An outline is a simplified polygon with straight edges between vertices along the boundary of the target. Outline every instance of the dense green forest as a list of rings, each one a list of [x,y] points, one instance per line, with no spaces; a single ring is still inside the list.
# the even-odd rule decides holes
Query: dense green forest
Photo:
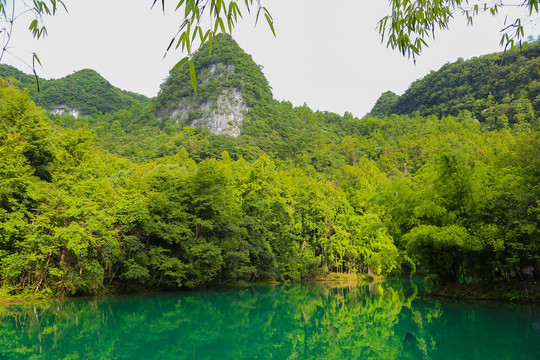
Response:
[[[540,56],[540,45],[536,42],[526,44],[523,48],[474,58],[466,61],[460,58],[456,63],[448,63],[437,71],[433,71],[423,78],[414,82],[401,97],[389,92],[382,94],[370,115],[378,117],[394,114],[412,114],[417,112],[421,115],[436,115],[440,117],[450,115],[457,116],[460,112],[469,111],[475,119],[483,123],[490,129],[499,129],[509,123],[528,123],[536,121],[540,112],[540,76],[537,69]]]
[[[166,80],[159,95],[150,101],[134,96],[132,101],[102,104],[87,103],[99,111],[88,111],[88,116],[50,115],[33,102],[32,90],[22,90],[26,83],[3,79],[0,90],[0,278],[4,291],[52,294],[95,294],[113,291],[134,291],[266,280],[300,281],[333,271],[391,275],[416,272],[432,275],[440,284],[469,279],[492,281],[498,273],[518,276],[525,265],[540,262],[540,137],[538,115],[536,58],[528,53],[540,50],[535,43],[523,52],[506,52],[450,64],[412,84],[404,95],[383,94],[371,114],[359,119],[347,113],[343,116],[274,100],[259,67],[229,37],[222,37],[210,55],[205,48],[195,57],[200,92],[191,94],[187,65]],[[204,128],[168,121],[166,114],[179,98],[187,97],[196,103],[225,87],[240,89],[249,108],[240,136],[214,135]],[[213,80],[204,69],[221,63],[229,74]],[[75,98],[80,90],[69,90],[69,84],[58,84],[54,94]],[[95,79],[94,72],[85,70],[82,74]],[[432,102],[423,97],[432,94]]]
[[[22,88],[31,89],[28,93],[32,100],[39,106],[49,111],[60,110],[74,110],[84,116],[91,115],[99,115],[117,111],[123,109],[129,109],[137,105],[146,103],[150,100],[145,96],[118,89],[93,70],[84,69],[60,79],[41,79],[24,73],[11,66],[1,64],[0,69],[0,78],[12,78],[18,81],[18,85]]]

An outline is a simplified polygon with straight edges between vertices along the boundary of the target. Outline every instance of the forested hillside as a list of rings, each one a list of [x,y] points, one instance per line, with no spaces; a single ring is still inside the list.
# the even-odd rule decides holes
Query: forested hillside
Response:
[[[528,123],[540,116],[540,76],[537,68],[540,55],[540,42],[527,43],[522,49],[515,49],[465,60],[461,59],[454,63],[448,63],[437,71],[433,71],[423,78],[412,83],[405,93],[400,97],[386,93],[380,98],[370,114],[377,117],[393,114],[412,114],[419,111],[419,115],[456,116],[463,111],[471,112],[472,116],[492,129],[499,129],[509,123]]]
[[[313,110],[272,99],[269,86],[249,56],[227,38],[220,51],[197,54],[200,86],[197,96],[189,93],[191,84],[186,68],[168,78],[157,98],[127,108],[112,108],[110,112],[76,118],[70,115],[46,115],[11,81],[2,80],[0,93],[0,281],[5,291],[62,294],[94,294],[115,291],[188,287],[261,280],[300,281],[333,271],[390,275],[418,271],[446,283],[472,278],[491,282],[496,274],[519,275],[523,266],[540,262],[540,131],[537,114],[521,117],[518,111],[499,126],[478,118],[472,110],[445,116],[414,114],[358,118]],[[239,136],[215,135],[203,127],[190,127],[164,114],[187,97],[203,102],[222,93],[222,78],[212,79],[207,64],[225,64],[231,86],[242,90],[248,108]],[[386,92],[387,104],[379,104],[380,112],[389,113],[402,99]],[[469,60],[483,68],[487,80],[489,69],[480,58]],[[531,90],[537,76],[536,67],[530,81],[521,88]],[[457,63],[464,69],[471,65],[466,61]],[[471,96],[479,101],[488,101],[475,93]],[[514,59],[518,65],[524,59],[521,54]],[[505,91],[493,89],[493,97]]]
[[[27,89],[32,100],[39,106],[50,111],[69,114],[74,113],[81,116],[105,114],[123,109],[129,109],[133,106],[146,103],[150,100],[145,96],[118,89],[112,85],[95,71],[88,69],[81,70],[60,79],[53,79],[49,80],[41,79],[36,80],[34,76],[26,74],[8,65],[1,64],[0,69],[0,78],[12,77],[17,80],[22,88]],[[39,84],[40,92],[36,90]]]

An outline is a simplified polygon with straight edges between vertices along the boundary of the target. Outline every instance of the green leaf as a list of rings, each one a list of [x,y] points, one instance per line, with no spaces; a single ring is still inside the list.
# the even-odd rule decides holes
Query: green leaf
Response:
[[[273,22],[271,18],[268,13],[265,13],[265,16],[272,32],[274,36],[275,37],[276,37],[275,28],[274,30]]]
[[[37,19],[35,19],[30,23],[29,28],[29,29],[33,31],[34,32],[36,31],[37,27],[38,24]]]
[[[198,34],[200,30],[200,28],[197,24],[193,30],[192,36],[191,39],[190,43],[191,42],[192,44]]]
[[[39,58],[38,57],[36,53],[33,53],[33,60],[37,61],[40,66],[42,66],[42,65]]]
[[[185,1],[186,0],[180,0],[177,5],[175,9],[176,10],[182,6]]]
[[[196,78],[195,68],[193,59],[190,59],[189,62],[190,72],[191,82],[195,93],[197,93],[197,89]]]
[[[189,57],[187,56],[183,58],[177,63],[176,63],[170,71],[170,73],[174,72],[181,68],[183,64],[185,64],[189,59]]]
[[[218,19],[217,18],[219,25],[222,32],[223,33],[227,33],[224,23],[222,19],[223,18],[219,18]]]

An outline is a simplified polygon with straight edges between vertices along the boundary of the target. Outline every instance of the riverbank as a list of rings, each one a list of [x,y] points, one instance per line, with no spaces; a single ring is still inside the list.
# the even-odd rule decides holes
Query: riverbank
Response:
[[[483,300],[498,301],[516,303],[534,303],[540,304],[540,284],[525,284],[521,282],[513,282],[509,283],[503,281],[491,284],[480,283],[474,284],[452,284],[426,293],[425,296],[436,298],[436,297],[464,300]],[[317,276],[309,281],[337,284],[341,286],[356,285],[360,283],[379,283],[384,281],[385,277],[370,274],[342,273],[330,273],[323,276]],[[53,295],[37,294],[22,294],[12,295],[8,291],[0,289],[0,305],[17,303],[43,301],[55,298]],[[242,282],[220,287],[238,287],[258,285],[276,286],[282,283],[274,280],[273,281],[256,282],[252,283]],[[113,293],[106,295],[115,295]]]
[[[536,303],[540,304],[540,284],[526,284],[518,281],[512,282],[501,281],[490,284],[481,283],[473,284],[454,284],[448,285],[436,290],[427,293],[426,295],[432,297],[437,297],[450,298],[464,300],[485,300],[500,301],[518,303]]]
[[[320,282],[337,284],[345,286],[352,285],[356,285],[360,283],[375,282],[379,283],[384,281],[385,277],[370,274],[344,273],[328,273],[328,274],[309,279],[308,282]],[[69,298],[74,296],[65,296],[40,293],[36,294],[30,293],[10,294],[12,290],[0,289],[0,305],[18,303],[42,301],[58,298]],[[252,286],[275,286],[284,283],[276,280],[261,281],[253,282],[240,281],[236,283],[222,284],[215,284],[210,287],[202,287],[197,289],[217,288],[230,288]],[[164,289],[160,290],[159,289],[145,290],[140,289],[140,291],[114,291],[108,292],[98,295],[92,295],[95,297],[114,295],[159,293],[168,291]],[[187,291],[196,289],[182,289]]]
[[[42,294],[26,294],[28,293],[14,295],[10,294],[10,291],[4,289],[0,289],[0,305],[16,303],[33,302],[50,299],[53,297]]]
[[[321,282],[329,282],[347,284],[357,284],[360,282],[382,282],[385,278],[382,276],[370,274],[346,273],[332,273],[334,272],[324,275],[315,277],[310,281]]]

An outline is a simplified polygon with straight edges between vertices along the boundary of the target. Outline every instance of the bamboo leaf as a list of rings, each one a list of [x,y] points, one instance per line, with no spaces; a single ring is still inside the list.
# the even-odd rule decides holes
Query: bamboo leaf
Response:
[[[265,13],[265,16],[272,32],[274,36],[275,38],[276,36],[276,35],[273,23],[268,13]]]
[[[35,77],[37,89],[37,92],[40,93],[40,89],[39,78],[37,75],[35,68],[35,61],[37,61],[40,65],[41,67],[41,63],[37,55],[38,54],[33,53],[33,56],[32,69]]]
[[[257,11],[255,25],[257,25],[259,17],[260,11],[261,11],[261,7],[259,7]]]
[[[182,6],[185,1],[186,0],[180,0],[177,5],[175,9],[175,11]]]
[[[183,58],[178,62],[173,67],[169,72],[171,73],[176,71],[182,67],[189,59],[189,57],[187,56]]]
[[[166,52],[169,51],[175,40],[175,38],[173,38],[168,46],[166,50]]]
[[[193,59],[189,59],[189,64],[191,81],[194,92],[197,93],[197,89],[196,76],[194,63]]]
[[[219,25],[222,32],[223,33],[227,33],[224,23],[222,19],[223,18],[218,18]]]
[[[41,62],[39,58],[36,53],[33,53],[33,61],[37,61],[37,63],[41,66],[42,66]]]

